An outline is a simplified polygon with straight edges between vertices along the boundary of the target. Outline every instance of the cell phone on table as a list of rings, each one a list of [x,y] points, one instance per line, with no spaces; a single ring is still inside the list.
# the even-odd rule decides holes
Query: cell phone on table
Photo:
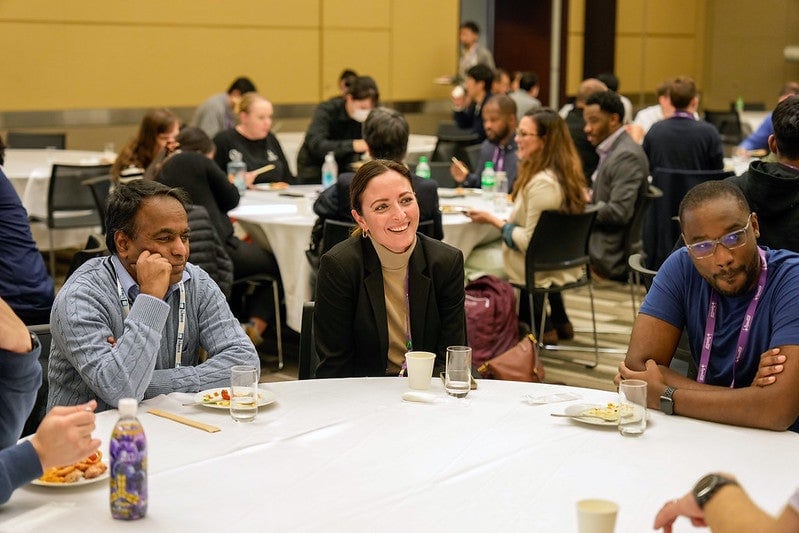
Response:
[[[278,196],[297,198],[303,198],[305,195],[302,193],[298,192],[284,191],[286,192],[282,192],[278,193]]]

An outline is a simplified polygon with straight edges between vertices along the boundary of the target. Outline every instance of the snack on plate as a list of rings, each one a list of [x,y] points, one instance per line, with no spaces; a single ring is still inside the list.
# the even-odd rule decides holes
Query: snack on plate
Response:
[[[582,416],[595,417],[611,422],[618,420],[620,415],[619,409],[619,405],[615,403],[609,402],[603,407],[593,407],[586,410],[582,413]],[[632,416],[632,409],[629,405],[624,405],[621,410],[621,417],[627,417]]]
[[[59,467],[48,468],[38,480],[49,483],[73,483],[85,479],[92,479],[101,475],[107,470],[107,466],[101,461],[102,457],[102,452],[98,450],[84,459],[71,465]]]
[[[230,393],[228,389],[220,389],[222,390],[217,390],[212,393],[204,394],[201,401],[205,404],[213,405],[217,405],[226,407],[230,405]]]
[[[288,189],[290,185],[288,183],[284,182],[270,182],[269,184],[269,188],[275,190],[283,190]]]

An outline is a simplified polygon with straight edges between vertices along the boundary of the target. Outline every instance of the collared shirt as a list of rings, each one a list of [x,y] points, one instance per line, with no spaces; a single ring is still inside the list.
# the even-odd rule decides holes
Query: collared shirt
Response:
[[[120,284],[128,297],[132,305],[136,298],[140,293],[140,287],[130,274],[124,267],[117,254],[111,255],[111,262],[113,266]],[[170,285],[163,299],[165,302],[171,293],[178,289],[179,283],[175,283]],[[181,282],[185,282],[192,277],[185,268],[183,269]]]
[[[486,139],[481,145],[479,158],[477,168],[468,174],[462,186],[479,188],[481,185],[481,174],[486,162],[491,161],[494,165],[495,171],[500,170],[504,171],[507,177],[509,190],[511,190],[517,174],[518,163],[517,152],[517,146],[514,138],[512,136],[509,141],[504,145],[495,144]],[[498,169],[498,159],[502,160],[502,165]]]
[[[624,127],[619,127],[615,132],[610,135],[596,147],[596,151],[599,156],[599,162],[596,169],[592,175],[592,183],[595,182],[598,172],[610,151],[617,138],[622,135],[625,131]]]

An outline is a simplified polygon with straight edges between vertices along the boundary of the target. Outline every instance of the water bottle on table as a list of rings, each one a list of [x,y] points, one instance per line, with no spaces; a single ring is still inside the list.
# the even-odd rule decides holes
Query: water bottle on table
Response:
[[[228,177],[236,186],[241,193],[245,192],[247,187],[245,179],[246,165],[244,162],[242,153],[235,149],[231,149],[228,154],[229,158],[229,162],[227,164],[227,171]]]
[[[118,408],[120,417],[112,432],[109,446],[110,464],[110,510],[113,518],[123,520],[134,520],[142,518],[146,515],[148,499],[147,486],[147,446],[143,428],[137,417],[137,400],[132,398],[119,399]]]
[[[495,174],[492,161],[486,161],[481,176],[481,187],[483,194],[483,200],[487,203],[492,203],[496,185]]]
[[[416,175],[422,178],[427,179],[431,179],[431,170],[426,156],[420,156],[415,172]]]
[[[322,169],[322,187],[325,189],[332,185],[336,182],[338,171],[337,163],[336,162],[334,152],[331,151],[326,154]]]
[[[495,211],[500,212],[504,211],[507,206],[508,185],[507,174],[503,171],[496,171],[495,176],[494,207]]]

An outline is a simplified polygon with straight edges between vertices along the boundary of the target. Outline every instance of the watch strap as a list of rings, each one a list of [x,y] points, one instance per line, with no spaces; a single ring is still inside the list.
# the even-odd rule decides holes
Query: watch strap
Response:
[[[737,485],[737,480],[719,474],[713,473],[705,476],[696,483],[693,490],[693,495],[696,502],[700,509],[704,509],[704,507],[707,503],[716,493],[720,488],[726,485]]]

